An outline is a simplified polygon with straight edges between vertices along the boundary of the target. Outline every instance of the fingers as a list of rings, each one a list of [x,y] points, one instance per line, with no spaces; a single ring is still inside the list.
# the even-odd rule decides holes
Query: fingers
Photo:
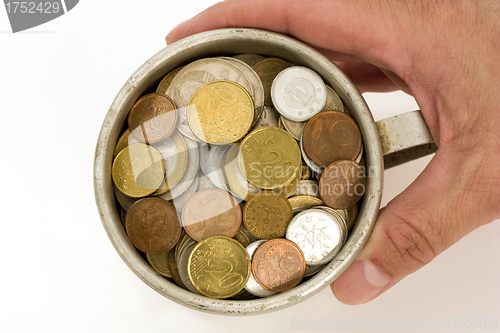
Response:
[[[216,4],[189,20],[182,23],[171,31],[166,39],[169,44],[189,35],[208,30],[227,27],[252,27],[275,31],[293,36],[315,47],[331,50],[339,53],[352,55],[376,65],[391,69],[399,75],[409,62],[401,36],[402,28],[394,26],[398,23],[390,19],[399,16],[391,11],[402,6],[392,6],[390,0],[379,3],[373,0],[344,1],[340,0],[318,1],[296,0],[252,0],[230,0]]]
[[[410,94],[409,89],[404,82],[400,79],[396,81],[394,73],[389,72],[390,77],[382,70],[376,66],[363,62],[335,62],[339,67],[353,82],[361,93],[368,92],[389,92],[399,90],[401,89]]]
[[[334,293],[340,301],[352,305],[364,303],[380,295],[406,276],[427,264],[440,253],[471,231],[478,227],[491,221],[497,217],[494,207],[500,196],[494,189],[494,184],[489,184],[492,175],[485,174],[483,170],[478,172],[477,164],[483,163],[475,156],[467,156],[445,148],[441,147],[429,165],[413,184],[381,210],[373,231],[366,245],[353,263],[331,286]],[[485,191],[492,202],[485,203]],[[479,214],[476,207],[483,207]],[[498,176],[496,181],[498,186]]]

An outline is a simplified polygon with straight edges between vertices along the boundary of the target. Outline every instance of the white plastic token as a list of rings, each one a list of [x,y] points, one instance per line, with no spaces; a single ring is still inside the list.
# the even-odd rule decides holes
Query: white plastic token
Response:
[[[326,86],[320,76],[315,72],[309,68],[298,66],[294,66],[281,71],[274,80],[271,87],[271,97],[274,105],[278,112],[288,119],[297,122],[303,122],[308,120],[321,111],[325,107],[327,96]]]

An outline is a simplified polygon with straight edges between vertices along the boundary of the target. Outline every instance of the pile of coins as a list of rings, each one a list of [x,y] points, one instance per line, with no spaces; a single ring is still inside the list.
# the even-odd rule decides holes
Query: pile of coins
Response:
[[[339,96],[312,69],[294,65],[282,59],[251,54],[199,59],[168,73],[159,84],[156,91],[139,98],[129,112],[126,129],[116,144],[111,174],[117,201],[121,207],[122,221],[131,242],[145,257],[153,269],[178,285],[194,293],[214,298],[249,299],[253,297],[264,297],[291,289],[323,268],[340,250],[357,218],[359,200],[363,197],[366,181],[361,133]]]

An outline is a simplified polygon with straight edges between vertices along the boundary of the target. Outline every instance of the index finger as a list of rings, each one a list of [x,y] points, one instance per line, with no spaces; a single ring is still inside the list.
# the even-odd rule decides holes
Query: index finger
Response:
[[[193,34],[214,29],[230,27],[251,27],[274,31],[293,36],[315,47],[333,51],[337,53],[351,55],[381,67],[389,69],[397,73],[401,73],[405,63],[404,58],[404,48],[399,37],[400,29],[395,29],[394,22],[390,20],[395,9],[386,7],[391,6],[390,1],[385,1],[381,4],[376,0],[359,0],[355,1],[329,0],[306,1],[302,0],[252,0],[230,0],[216,4],[194,17],[180,24],[169,33],[166,39],[168,44]]]

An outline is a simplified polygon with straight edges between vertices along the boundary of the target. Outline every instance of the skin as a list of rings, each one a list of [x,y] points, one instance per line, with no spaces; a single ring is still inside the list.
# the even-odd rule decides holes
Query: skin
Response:
[[[173,29],[166,38],[169,44],[189,35],[208,30],[227,27],[252,27],[275,31],[295,37],[309,44],[337,63],[353,81],[361,92],[382,92],[402,90],[414,96],[439,148],[429,165],[409,187],[382,209],[369,240],[357,258],[358,268],[368,263],[370,267],[364,274],[376,271],[377,288],[367,287],[365,278],[355,279],[361,270],[349,267],[332,285],[332,290],[341,301],[348,304],[364,303],[380,295],[406,276],[423,266],[471,231],[500,217],[500,84],[500,2],[484,0],[359,0],[353,1],[331,0],[229,0],[215,5]]]

